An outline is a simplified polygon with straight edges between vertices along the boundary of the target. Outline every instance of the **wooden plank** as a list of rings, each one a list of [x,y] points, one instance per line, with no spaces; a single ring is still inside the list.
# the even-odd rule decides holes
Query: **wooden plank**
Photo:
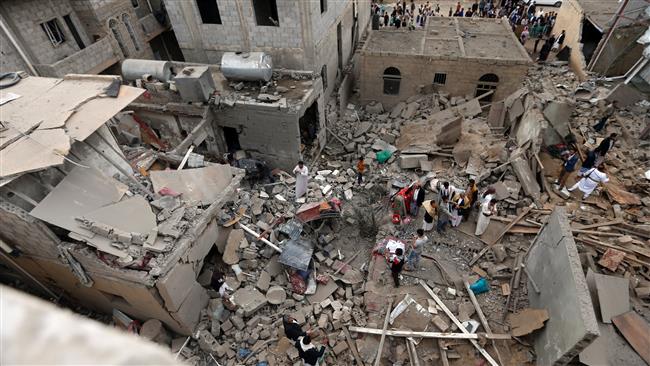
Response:
[[[650,326],[647,321],[640,316],[634,311],[630,311],[612,318],[612,322],[643,360],[650,365]]]
[[[468,334],[470,333],[467,330],[455,316],[446,306],[441,300],[428,286],[423,280],[419,280],[420,285],[425,289],[434,300],[437,304],[463,333]],[[473,338],[470,342],[492,366],[498,366],[498,364],[486,350],[482,347]]]
[[[366,366],[365,365],[358,352],[356,345],[353,341],[351,337],[347,328],[343,328],[343,330],[348,346],[352,352],[357,364],[361,366]]]
[[[585,230],[598,227],[616,225],[624,222],[623,219],[615,219],[617,220],[613,220],[604,222],[600,222],[592,224],[586,225],[576,225],[576,227],[572,227],[572,229],[577,230]]]
[[[387,333],[387,328],[390,316],[391,311],[392,309],[393,299],[391,298],[388,305],[386,313],[382,331],[381,332],[381,337],[376,358],[375,361],[374,366],[379,366],[381,359],[381,355],[383,350],[383,346],[385,341],[385,337]]]
[[[650,268],[650,263],[640,260],[635,257],[634,251],[628,249],[623,247],[601,242],[591,239],[580,237],[574,237],[574,239],[593,246],[598,246],[602,247],[615,249],[626,253],[627,254],[624,260],[625,261],[633,262],[637,264],[643,265]]]
[[[527,214],[531,211],[531,207],[526,207],[523,211],[504,228],[499,235],[478,253],[474,257],[469,263],[469,267],[470,266],[474,265],[490,248],[492,246],[499,242],[500,239],[519,221]]]
[[[477,300],[475,295],[471,289],[469,284],[466,280],[462,280],[469,295],[470,299],[474,306],[477,314],[480,320],[483,327],[488,334],[492,334],[492,332],[487,319],[482,311],[481,307]],[[500,364],[504,364],[503,360],[502,360],[499,352],[493,340],[491,342],[499,360]]]
[[[407,338],[406,340],[407,346],[410,350],[411,359],[410,359],[413,366],[420,366],[419,358],[418,357],[414,342],[411,338]]]
[[[430,338],[439,339],[464,339],[473,340],[484,339],[507,340],[512,338],[509,334],[497,334],[475,333],[455,333],[433,332],[422,332],[403,330],[387,330],[385,332],[386,336],[403,337]],[[352,326],[348,326],[349,331],[354,332],[368,334],[381,335],[384,331],[381,329]]]
[[[440,353],[440,355],[442,363],[443,366],[450,366],[448,359],[446,350],[444,347],[443,341],[440,339],[438,339],[438,345]]]

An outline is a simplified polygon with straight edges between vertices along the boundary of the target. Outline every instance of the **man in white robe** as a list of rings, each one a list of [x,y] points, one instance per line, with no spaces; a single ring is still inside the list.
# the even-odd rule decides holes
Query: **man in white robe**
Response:
[[[303,161],[299,161],[297,166],[292,170],[295,175],[296,180],[295,191],[295,198],[298,199],[305,195],[307,193],[308,181],[308,168],[305,166]]]
[[[475,233],[476,236],[480,236],[485,232],[489,225],[490,221],[490,217],[497,212],[496,207],[496,201],[491,198],[488,200],[484,200],[482,204],[478,217],[477,222]]]
[[[582,177],[575,185],[568,189],[569,192],[573,191],[577,188],[584,193],[583,199],[587,199],[592,192],[597,188],[600,183],[605,183],[609,181],[609,179],[604,171],[605,171],[604,167],[600,166],[599,168],[593,168],[585,172]]]

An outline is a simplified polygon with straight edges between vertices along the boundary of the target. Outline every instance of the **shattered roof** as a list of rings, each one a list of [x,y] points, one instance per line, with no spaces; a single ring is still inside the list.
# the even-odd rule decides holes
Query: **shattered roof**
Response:
[[[120,85],[116,97],[107,96],[105,91],[114,81],[116,77],[68,75],[63,79],[28,76],[16,84],[0,91],[0,161],[0,178],[6,178],[63,164],[73,141],[83,141],[117,113],[143,93],[143,89]]]
[[[392,54],[434,57],[445,59],[454,59],[463,58],[508,60],[524,62],[530,62],[530,58],[509,27],[507,21],[500,19],[495,19],[448,17],[429,17],[425,29],[412,31],[388,29],[372,31],[363,49],[363,53],[372,54]]]

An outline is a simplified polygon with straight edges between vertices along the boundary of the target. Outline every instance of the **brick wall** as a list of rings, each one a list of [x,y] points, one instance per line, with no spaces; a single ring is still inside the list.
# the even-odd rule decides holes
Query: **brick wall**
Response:
[[[0,238],[12,246],[17,246],[23,253],[41,258],[58,259],[58,254],[57,246],[60,241],[41,221],[32,217],[23,209],[4,200],[0,200],[0,226],[2,229],[0,232]]]
[[[389,108],[413,95],[417,94],[419,86],[433,83],[434,73],[447,73],[445,86],[437,86],[436,90],[446,92],[453,96],[474,96],[479,78],[485,74],[492,73],[498,75],[499,81],[493,100],[501,100],[519,88],[526,74],[529,64],[524,62],[469,59],[447,59],[431,57],[396,55],[386,54],[372,54],[364,52],[361,56],[361,75],[360,86],[361,102],[367,103],[373,100],[381,102],[385,108]],[[398,95],[384,95],[383,90],[383,76],[384,70],[389,67],[396,67],[401,73],[400,91]]]

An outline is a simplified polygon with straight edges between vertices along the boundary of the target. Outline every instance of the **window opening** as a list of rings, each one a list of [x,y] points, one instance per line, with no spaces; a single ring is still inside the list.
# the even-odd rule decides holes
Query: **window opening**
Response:
[[[221,21],[218,5],[216,0],[196,0],[199,11],[201,18],[203,24],[222,24],[222,19]]]
[[[383,89],[383,94],[393,95],[397,95],[399,94],[401,79],[401,73],[397,68],[393,67],[388,67],[390,68],[385,69],[383,77],[384,82]]]
[[[279,21],[276,0],[252,0],[256,21],[258,26],[279,26]]]
[[[53,46],[57,46],[65,41],[65,37],[59,25],[58,20],[55,18],[51,20],[40,24],[42,28],[48,37]]]

